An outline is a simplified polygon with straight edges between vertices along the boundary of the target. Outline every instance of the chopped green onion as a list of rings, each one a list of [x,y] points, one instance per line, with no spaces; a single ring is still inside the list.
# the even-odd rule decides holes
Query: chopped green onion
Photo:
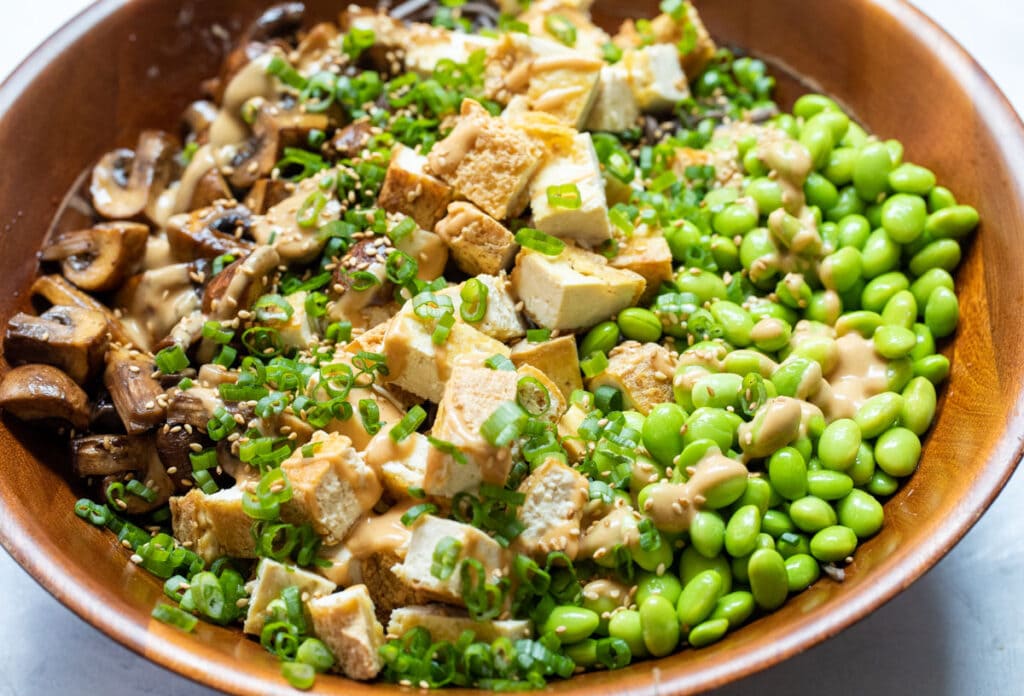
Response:
[[[685,0],[663,0],[659,5],[659,9],[664,13],[668,15],[675,21],[680,21],[685,18],[688,2]]]
[[[442,295],[436,294],[430,291],[425,291],[418,294],[412,298],[412,306],[414,315],[418,320],[426,322],[440,319],[445,315],[454,313],[454,306],[451,298],[446,295]]]
[[[516,365],[506,356],[501,354],[495,354],[486,359],[484,363],[487,368],[497,370],[509,371],[516,372]]]
[[[411,283],[416,277],[419,271],[417,261],[407,254],[399,250],[394,250],[388,256],[385,266],[387,278],[393,283],[399,286],[403,287]]]
[[[337,343],[346,343],[351,340],[352,328],[351,322],[347,321],[339,321],[329,325],[325,333],[327,340]]]
[[[203,471],[214,468],[218,465],[218,458],[216,448],[209,448],[199,452],[191,452],[189,456],[193,472]]]
[[[496,447],[506,447],[521,434],[522,428],[528,415],[515,401],[509,401],[502,404],[485,420],[480,429],[481,434],[487,442]]]
[[[115,508],[123,508],[125,505],[123,500],[125,493],[125,488],[123,483],[119,482],[113,482],[108,485],[105,491],[105,496],[109,504]]]
[[[528,329],[526,336],[528,343],[542,343],[547,341],[551,338],[552,331],[549,329],[539,328],[541,329]]]
[[[610,670],[620,669],[628,665],[632,659],[632,654],[628,644],[623,639],[619,638],[610,637],[597,640],[596,652],[598,662]]]
[[[488,307],[488,298],[489,290],[486,284],[476,278],[471,278],[464,283],[460,291],[460,297],[462,301],[460,308],[460,314],[463,320],[470,323],[480,322],[486,314]]]
[[[193,381],[189,378],[182,378],[177,385],[180,390],[185,391],[189,390],[193,385]]]
[[[256,319],[261,322],[287,322],[292,316],[295,310],[288,301],[280,295],[274,294],[268,294],[260,297],[253,307]]]
[[[580,208],[582,204],[581,195],[578,186],[574,183],[549,186],[546,191],[547,201],[552,207],[575,210]]]
[[[223,328],[220,322],[211,320],[204,323],[202,334],[203,338],[207,339],[219,344],[227,344],[234,338],[234,332]]]
[[[562,240],[532,228],[523,228],[516,233],[515,238],[516,242],[522,246],[544,254],[550,256],[558,256],[565,248],[565,244]]]
[[[301,90],[305,87],[307,82],[290,64],[285,58],[279,55],[274,55],[266,68],[266,73],[274,76],[290,87]]]
[[[403,525],[407,527],[411,526],[422,516],[426,514],[434,514],[438,512],[437,506],[430,503],[421,503],[411,507],[401,516],[400,520]]]
[[[752,417],[755,413],[767,400],[768,396],[765,383],[761,375],[755,372],[751,372],[746,375],[742,383],[742,388],[740,392],[740,407],[743,414],[748,417]]]
[[[530,376],[525,376],[518,379],[516,400],[519,406],[531,416],[542,416],[550,410],[552,401],[549,391],[537,378]]]
[[[436,438],[428,435],[427,438],[428,442],[436,449],[454,458],[460,464],[466,465],[468,461],[465,454],[460,451],[453,443]]]
[[[380,284],[380,279],[372,272],[364,270],[358,270],[348,272],[351,289],[356,292],[365,292]]]
[[[342,51],[353,61],[357,60],[362,53],[373,46],[375,42],[375,34],[373,30],[354,27],[342,38]]]
[[[253,354],[265,357],[278,355],[284,350],[284,345],[279,333],[275,328],[258,326],[247,329],[242,336],[242,344]]]
[[[326,71],[320,71],[310,77],[307,83],[300,93],[300,98],[306,111],[312,113],[321,113],[328,110],[334,102],[337,78],[334,74]]]
[[[192,477],[195,483],[200,489],[204,493],[208,495],[212,494],[218,491],[219,487],[212,477],[208,470],[202,470],[198,471],[194,471]]]
[[[176,607],[163,603],[159,603],[154,608],[151,614],[152,618],[164,623],[175,627],[185,632],[192,632],[198,624],[198,619],[194,616]]]
[[[369,435],[374,435],[380,431],[381,427],[379,407],[375,400],[371,399],[361,399],[358,403],[358,409],[363,427]]]
[[[160,372],[164,374],[171,374],[179,372],[185,369],[189,366],[189,361],[180,345],[175,345],[163,349],[155,355],[155,363]]]
[[[230,368],[233,364],[237,357],[237,351],[234,347],[227,345],[223,345],[213,361],[213,363],[225,368]]]
[[[284,661],[281,668],[282,674],[291,687],[301,690],[308,690],[312,688],[315,682],[316,674],[315,668],[311,665],[299,662]]]
[[[441,539],[436,545],[432,556],[431,575],[442,581],[444,581],[451,577],[454,571],[462,550],[462,543],[452,537],[446,536]]]
[[[575,46],[577,37],[577,32],[576,28],[567,17],[561,14],[547,14],[544,19],[544,26],[546,30],[560,42],[565,45],[571,47]]]
[[[588,378],[592,378],[605,370],[608,366],[608,360],[603,352],[598,351],[593,353],[580,362],[581,371]]]
[[[133,479],[128,482],[125,487],[127,492],[137,496],[138,497],[149,503],[153,502],[156,498],[156,491],[148,487],[139,480]]]
[[[320,216],[328,201],[327,195],[320,191],[316,191],[307,197],[298,210],[296,214],[296,219],[300,227],[305,228],[312,228],[317,226],[320,220]]]
[[[447,313],[438,319],[434,330],[432,334],[432,342],[436,345],[442,345],[446,342],[455,323],[454,313]]]
[[[322,292],[313,291],[308,293],[304,301],[304,309],[308,317],[315,319],[325,316],[327,312],[328,297]]]
[[[425,410],[420,405],[414,405],[399,422],[390,430],[389,435],[393,441],[399,443],[403,441],[410,435],[417,430],[419,426],[423,423],[427,415]]]
[[[618,62],[623,57],[623,50],[617,45],[611,41],[606,41],[601,47],[603,59],[608,63],[613,64]]]
[[[608,413],[614,411],[621,411],[623,407],[623,396],[621,390],[609,385],[603,385],[596,388],[594,394],[594,400],[596,408],[604,413]]]
[[[395,226],[387,230],[386,235],[392,242],[397,244],[417,230],[417,225],[413,219],[409,217],[405,217]]]

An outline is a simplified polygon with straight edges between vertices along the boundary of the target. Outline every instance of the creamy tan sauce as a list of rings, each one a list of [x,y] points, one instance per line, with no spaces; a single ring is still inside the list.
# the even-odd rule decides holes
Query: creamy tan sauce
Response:
[[[209,142],[215,149],[228,145],[236,145],[249,137],[249,128],[241,116],[241,111],[244,104],[251,99],[258,97],[270,99],[276,96],[277,90],[275,77],[267,73],[266,69],[275,54],[268,52],[254,59],[237,73],[228,84],[223,94],[222,105],[209,130]]]
[[[801,402],[797,399],[786,397],[774,397],[760,407],[751,421],[742,423],[738,430],[739,443],[747,458],[759,458],[767,456],[796,439],[799,433],[802,415]]]
[[[836,366],[826,377],[830,388],[819,398],[812,399],[830,421],[840,418],[851,418],[867,399],[888,389],[888,362],[875,352],[873,341],[864,338],[854,331],[837,339],[838,359]]]

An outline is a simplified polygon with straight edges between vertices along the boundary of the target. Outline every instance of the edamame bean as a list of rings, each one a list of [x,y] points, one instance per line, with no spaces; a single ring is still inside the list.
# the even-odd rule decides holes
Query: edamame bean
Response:
[[[809,152],[815,169],[819,169],[827,165],[831,153],[836,144],[831,128],[825,123],[810,121],[802,129],[798,140]]]
[[[684,269],[677,273],[674,281],[680,293],[692,293],[698,299],[701,304],[717,299],[723,299],[727,297],[727,289],[723,280],[714,273],[698,269]]]
[[[796,527],[804,532],[813,533],[835,524],[837,520],[836,513],[828,503],[820,498],[812,496],[806,496],[795,501],[790,505],[789,514]]]
[[[900,358],[889,361],[886,367],[886,374],[889,391],[897,392],[901,392],[906,385],[914,375],[913,370],[913,364],[909,358]]]
[[[653,458],[664,467],[672,466],[675,457],[681,453],[684,445],[681,430],[686,422],[687,414],[679,405],[672,403],[663,403],[655,406],[645,419],[642,430],[642,439],[644,446]]]
[[[857,156],[857,149],[850,147],[844,146],[835,148],[830,155],[828,163],[823,171],[824,175],[836,186],[844,186],[852,182],[853,172]]]
[[[804,184],[804,191],[808,205],[816,206],[823,210],[827,210],[833,207],[838,203],[839,195],[838,191],[833,183],[824,176],[815,172],[811,172],[808,176]]]
[[[737,347],[745,347],[751,344],[751,333],[754,323],[748,313],[740,306],[730,301],[719,301],[711,304],[709,310],[717,323],[721,326],[725,340]]]
[[[655,657],[667,655],[675,649],[679,641],[680,633],[680,624],[673,612],[674,606],[666,597],[658,595],[652,595],[639,605],[639,609],[644,643],[649,653]]]
[[[876,442],[874,452],[875,459],[878,467],[891,476],[899,478],[908,476],[916,469],[921,451],[921,444],[917,435],[907,428],[897,427],[889,430],[881,435]]]
[[[743,624],[752,614],[755,606],[753,595],[749,592],[740,590],[723,596],[719,598],[709,620],[726,619],[730,628],[736,628]]]
[[[914,297],[920,312],[923,311],[929,298],[934,290],[938,287],[944,287],[952,291],[954,288],[954,282],[952,277],[947,270],[940,268],[933,268],[926,271],[911,284],[910,290]]]
[[[860,198],[866,201],[874,202],[888,187],[888,176],[894,167],[890,151],[884,142],[870,142],[860,149],[853,171],[853,183]]]
[[[947,188],[940,186],[935,186],[929,194],[928,204],[931,212],[946,208],[952,207],[957,205],[957,201],[953,193]]]
[[[601,619],[596,612],[581,607],[564,605],[555,607],[542,625],[541,634],[553,633],[566,643],[573,643],[581,641],[587,638],[595,631]]]
[[[637,586],[635,600],[638,605],[642,605],[649,596],[659,595],[665,597],[674,607],[682,590],[682,584],[676,576],[670,573],[659,574],[645,571],[641,576]]]
[[[766,317],[756,322],[750,334],[754,347],[761,351],[768,352],[775,352],[788,345],[791,338],[792,332],[790,325],[783,320],[772,317]],[[762,376],[770,376],[770,371],[768,375],[762,374]]]
[[[897,267],[900,257],[900,248],[889,236],[884,229],[878,229],[870,234],[861,251],[862,272],[865,278],[872,279]]]
[[[762,530],[776,539],[780,538],[783,534],[797,531],[795,527],[786,513],[779,509],[772,508],[765,512],[762,519]]]
[[[628,339],[638,341],[642,343],[655,342],[661,338],[662,332],[661,320],[652,311],[639,307],[631,307],[621,311],[617,318],[617,324],[622,334]]]
[[[777,542],[777,550],[785,559],[799,553],[809,553],[810,549],[809,544],[809,540],[805,535],[797,533],[788,533],[781,535]]]
[[[882,227],[882,204],[878,203],[869,203],[865,208],[863,214],[868,221],[871,227],[875,229]]]
[[[932,268],[941,268],[947,271],[952,271],[961,261],[961,249],[959,243],[952,239],[938,239],[928,244],[911,258],[908,265],[912,274],[920,276]]]
[[[807,120],[810,119],[822,111],[840,111],[838,105],[830,98],[821,94],[813,93],[803,95],[797,99],[793,106],[793,116]]]
[[[727,206],[712,217],[712,228],[719,234],[730,237],[745,234],[758,225],[758,211],[743,203],[734,203]]]
[[[861,252],[852,246],[847,246],[840,249],[823,260],[819,272],[822,283],[826,288],[842,292],[847,290],[853,286],[861,276],[862,272]]]
[[[852,480],[855,486],[864,486],[869,482],[875,471],[875,465],[872,447],[868,444],[863,442],[858,449],[857,457],[853,466],[845,472]]]
[[[679,220],[665,230],[664,234],[674,261],[681,263],[687,260],[689,250],[700,243],[701,237],[701,230],[691,222],[686,220]]]
[[[768,475],[774,489],[784,498],[788,500],[795,500],[807,494],[807,468],[805,460],[798,450],[792,447],[784,447],[771,455],[768,464]]]
[[[827,470],[808,472],[807,477],[809,494],[827,501],[837,500],[846,496],[853,488],[853,479],[845,473]]]
[[[904,163],[894,169],[889,175],[889,184],[893,191],[898,193],[915,194],[921,196],[928,195],[936,183],[936,177],[931,171],[921,166],[909,163]]]
[[[940,338],[950,335],[955,331],[959,316],[959,305],[957,297],[952,290],[941,286],[934,289],[925,305],[924,320],[934,337]]]
[[[753,199],[758,208],[759,213],[764,216],[777,209],[783,207],[783,193],[781,185],[776,181],[766,177],[759,177],[751,180],[745,188],[745,195]]]
[[[964,205],[955,205],[937,210],[928,216],[925,229],[936,238],[946,238],[959,239],[965,237],[978,226],[979,218],[977,210],[970,206]]]
[[[785,561],[777,551],[768,549],[759,549],[752,554],[748,563],[748,574],[751,591],[757,605],[766,610],[773,610],[779,607],[785,602],[789,589]]]
[[[927,379],[923,377],[916,377],[908,383],[903,392],[903,403],[900,418],[901,424],[916,435],[920,436],[924,434],[930,426],[935,415],[937,404],[937,395],[934,385]]]
[[[725,528],[725,550],[733,557],[744,556],[751,553],[756,548],[756,540],[761,528],[761,513],[756,505],[744,505],[731,516]]]
[[[950,369],[949,360],[944,356],[940,354],[936,354],[920,358],[913,363],[913,375],[924,377],[936,385],[942,382],[948,377]]]
[[[647,656],[647,649],[643,637],[642,623],[639,611],[633,610],[621,610],[615,612],[609,620],[608,630],[611,637],[623,640],[629,647],[634,660]]]
[[[710,570],[718,574],[722,582],[720,596],[731,591],[733,581],[730,563],[724,554],[720,555],[713,559],[709,559],[704,557],[691,547],[686,547],[680,556],[680,579],[684,587],[700,573]]]
[[[889,300],[899,292],[909,288],[909,281],[903,273],[898,271],[891,271],[873,278],[865,287],[861,295],[861,304],[862,308],[870,311],[881,312]]]
[[[882,206],[881,215],[881,225],[895,242],[902,244],[908,244],[914,242],[924,232],[926,221],[928,216],[924,200],[919,196],[901,193],[897,193],[886,200]]]
[[[712,256],[720,271],[737,272],[742,268],[738,248],[731,238],[715,235],[711,237],[710,248]]]
[[[866,131],[855,122],[851,122],[846,135],[843,140],[842,145],[860,149],[868,142],[868,136]]]
[[[813,124],[826,126],[832,134],[834,141],[838,143],[845,137],[850,124],[850,120],[848,116],[840,110],[836,109],[824,109],[807,120],[807,125]]]
[[[860,214],[864,212],[865,207],[864,203],[853,186],[850,185],[840,189],[836,205],[825,212],[826,219],[833,222],[837,222],[848,215]]]
[[[824,467],[831,470],[844,471],[853,465],[862,436],[859,428],[853,419],[837,419],[826,427],[818,443],[817,454]]]
[[[866,338],[871,338],[878,327],[882,325],[882,317],[877,313],[864,310],[856,310],[842,315],[836,323],[835,327],[837,336],[840,337],[848,333],[855,332]]]
[[[918,305],[912,292],[908,290],[902,290],[893,295],[886,304],[881,314],[882,322],[887,325],[898,326],[912,330],[917,317]]]
[[[866,487],[867,491],[874,496],[885,497],[892,495],[898,488],[898,481],[881,470],[876,470]]]
[[[723,452],[728,451],[734,442],[736,429],[742,421],[738,416],[719,409],[705,407],[696,409],[687,419],[684,437],[684,444],[689,444],[700,439],[709,439],[714,440]]]
[[[859,250],[862,249],[872,231],[870,224],[864,216],[860,215],[850,215],[837,222],[837,229],[838,241],[840,247],[853,247]]]
[[[887,325],[878,328],[873,339],[875,350],[882,356],[889,359],[905,358],[915,346],[917,342],[917,337],[911,329],[893,325]]]
[[[580,344],[579,351],[580,356],[584,358],[596,352],[609,353],[618,343],[620,336],[620,329],[615,322],[607,321],[597,325],[589,331]]]
[[[700,648],[714,643],[721,639],[726,633],[730,625],[728,619],[722,619],[710,620],[703,622],[691,629],[688,635],[687,640],[690,645],[695,648]]]
[[[597,641],[593,639],[589,639],[576,643],[562,646],[563,653],[573,661],[577,666],[588,667],[597,664]]]
[[[743,506],[752,505],[756,507],[761,515],[768,510],[774,492],[770,483],[766,479],[759,476],[749,476],[746,488],[742,496],[735,503],[737,509]]]
[[[711,559],[717,557],[721,552],[725,542],[726,524],[722,517],[717,512],[709,510],[701,510],[695,514],[689,530],[692,548],[705,557]]]
[[[859,539],[863,539],[871,537],[881,529],[884,519],[884,513],[882,505],[869,493],[855,489],[848,494],[837,506],[838,517],[840,524],[851,529]]]
[[[863,438],[871,439],[876,437],[895,425],[899,420],[904,404],[903,397],[899,394],[888,392],[883,392],[866,400],[857,411],[854,418]]]
[[[858,542],[857,537],[850,528],[840,525],[833,525],[817,532],[810,541],[811,555],[821,561],[828,562],[840,561],[850,556],[856,548]]]
[[[820,577],[820,567],[818,561],[812,556],[805,554],[796,554],[785,559],[788,587],[789,591],[793,593],[799,592],[805,589],[815,582]]]
[[[909,356],[914,361],[933,355],[936,351],[936,345],[930,330],[926,325],[919,323],[915,323],[913,327],[917,341]]]
[[[698,574],[685,585],[676,604],[676,612],[678,619],[684,630],[688,630],[707,618],[713,610],[719,597],[723,594],[722,576],[714,570],[707,570]]]
[[[893,139],[889,139],[885,141],[885,145],[889,150],[894,168],[900,166],[902,163],[904,149],[902,144],[900,141]]]

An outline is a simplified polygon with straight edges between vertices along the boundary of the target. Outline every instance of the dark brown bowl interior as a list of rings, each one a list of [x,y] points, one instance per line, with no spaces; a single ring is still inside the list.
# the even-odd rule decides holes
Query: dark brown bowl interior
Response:
[[[901,0],[709,0],[698,4],[717,38],[770,60],[777,70],[801,77],[839,99],[872,131],[904,141],[907,159],[929,166],[958,197],[981,210],[983,224],[958,277],[963,320],[957,338],[946,350],[954,364],[940,417],[927,442],[919,473],[886,505],[886,528],[859,550],[843,584],[823,581],[791,600],[783,610],[759,620],[712,647],[610,673],[597,673],[553,684],[550,691],[579,694],[687,693],[720,684],[771,665],[842,630],[908,586],[951,548],[984,511],[1014,469],[1021,452],[1024,323],[1019,315],[1024,287],[1024,249],[1017,231],[1024,228],[1024,132],[1014,112],[980,68],[943,32]],[[27,304],[25,291],[36,271],[35,253],[62,198],[82,171],[113,145],[131,145],[141,128],[175,128],[183,105],[197,96],[199,81],[214,74],[229,40],[267,1],[106,0],[91,7],[47,42],[0,88],[0,147],[6,171],[0,179],[0,314],[4,320]],[[161,593],[160,584],[130,563],[112,537],[79,521],[71,511],[76,494],[65,480],[65,460],[48,435],[9,421],[0,433],[0,540],[41,584],[78,614],[130,648],[186,676],[230,692],[250,694],[292,693],[279,676],[277,662],[239,632],[203,625],[190,637],[149,619],[150,610]],[[596,13],[609,27],[624,17],[655,14],[656,0],[623,3],[598,0]],[[331,677],[318,682],[318,692],[344,694],[395,692],[391,685],[362,685]],[[337,0],[311,0],[311,18],[329,18],[343,4]],[[791,98],[799,86],[783,79],[782,98]]]

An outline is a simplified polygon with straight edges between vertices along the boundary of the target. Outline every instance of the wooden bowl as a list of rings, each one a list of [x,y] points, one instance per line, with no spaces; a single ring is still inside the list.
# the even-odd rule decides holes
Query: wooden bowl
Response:
[[[860,548],[841,585],[826,579],[792,599],[779,611],[750,624],[714,646],[612,672],[595,673],[552,684],[549,691],[565,694],[681,694],[706,689],[772,665],[842,630],[897,594],[938,561],[978,519],[1011,474],[1021,454],[1024,323],[1020,311],[1024,289],[1024,248],[1017,233],[1024,227],[1024,130],[1008,103],[978,65],[938,27],[901,0],[709,0],[699,5],[713,33],[723,42],[742,47],[837,98],[872,131],[904,142],[908,159],[930,167],[958,197],[980,209],[983,223],[958,275],[962,317],[959,335],[946,349],[954,364],[939,418],[928,439],[919,471],[886,506],[886,528]],[[115,145],[131,146],[141,128],[174,128],[183,106],[197,95],[199,81],[214,74],[228,42],[268,1],[234,0],[200,3],[165,0],[103,0],[85,11],[39,48],[0,89],[0,146],[6,173],[0,180],[0,260],[0,314],[4,320],[27,304],[25,292],[36,270],[35,253],[63,196],[87,167]],[[0,433],[0,541],[45,588],[79,615],[121,643],[164,666],[203,683],[237,694],[290,694],[275,660],[240,632],[202,624],[192,636],[151,620],[150,612],[161,591],[160,583],[132,564],[112,536],[75,518],[66,458],[48,435],[9,421]],[[598,0],[597,15],[609,26],[627,15],[650,16],[656,12],[656,0],[622,3]],[[394,686],[322,678],[316,691],[335,694],[396,693]],[[311,0],[310,17],[327,19],[343,4],[336,0]],[[799,83],[782,79],[783,100],[795,95]]]

